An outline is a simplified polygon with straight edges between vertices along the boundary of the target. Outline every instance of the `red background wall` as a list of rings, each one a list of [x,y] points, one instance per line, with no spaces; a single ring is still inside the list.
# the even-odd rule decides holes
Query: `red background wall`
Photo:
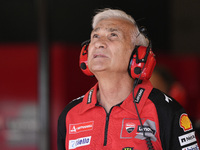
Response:
[[[39,51],[36,43],[5,43],[0,45],[0,144],[2,149],[9,150],[38,150],[37,141],[38,137],[36,133],[34,142],[27,144],[21,144],[11,143],[16,139],[12,139],[11,135],[18,135],[12,133],[16,127],[16,119],[25,118],[20,114],[21,110],[31,105],[37,112],[38,100],[38,57]],[[83,74],[79,68],[79,63],[78,65],[79,58],[80,46],[63,43],[54,43],[50,45],[50,67],[50,109],[51,149],[56,150],[56,140],[57,120],[59,115],[68,102],[84,94],[90,87],[94,85],[96,81],[95,78],[88,77]],[[167,65],[173,72],[179,81],[181,82],[188,92],[188,104],[187,110],[190,116],[195,119],[200,118],[198,109],[200,105],[198,94],[200,90],[200,69],[199,71],[200,60],[198,56],[190,55],[177,56],[163,55],[157,55],[157,61],[158,63]],[[37,132],[37,125],[30,128]],[[31,125],[27,125],[27,129]],[[20,129],[19,124],[17,129]]]

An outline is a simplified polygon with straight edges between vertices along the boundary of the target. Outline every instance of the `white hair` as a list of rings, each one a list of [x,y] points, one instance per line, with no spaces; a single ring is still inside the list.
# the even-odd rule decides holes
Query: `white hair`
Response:
[[[99,10],[95,16],[93,17],[92,24],[92,28],[94,29],[97,24],[101,21],[105,19],[114,18],[120,18],[128,21],[133,24],[133,26],[136,28],[133,28],[132,37],[132,42],[136,45],[146,46],[147,47],[149,43],[149,40],[142,34],[140,32],[137,25],[135,20],[129,15],[123,11],[122,10],[106,8],[104,9]]]

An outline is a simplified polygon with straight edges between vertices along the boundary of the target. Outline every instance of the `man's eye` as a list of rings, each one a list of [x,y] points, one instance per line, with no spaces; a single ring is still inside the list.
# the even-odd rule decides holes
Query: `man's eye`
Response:
[[[111,33],[111,36],[117,37],[119,36],[115,33]]]
[[[91,37],[96,38],[100,37],[97,35],[99,34],[95,34]]]

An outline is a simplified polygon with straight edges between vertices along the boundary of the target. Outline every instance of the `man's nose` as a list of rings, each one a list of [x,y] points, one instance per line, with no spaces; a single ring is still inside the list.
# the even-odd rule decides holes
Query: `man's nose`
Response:
[[[106,48],[107,46],[106,39],[104,38],[99,38],[95,43],[95,47],[98,48]]]

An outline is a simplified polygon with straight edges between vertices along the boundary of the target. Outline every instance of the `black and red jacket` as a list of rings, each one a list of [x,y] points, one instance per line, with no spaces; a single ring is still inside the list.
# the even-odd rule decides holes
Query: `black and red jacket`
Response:
[[[172,98],[163,93],[157,89],[154,89],[149,81],[141,81],[143,82],[136,87],[134,92],[135,100],[142,123],[141,125],[134,105],[132,92],[122,103],[112,107],[108,114],[103,107],[98,103],[96,94],[98,87],[98,83],[83,96],[70,102],[65,108],[61,114],[58,121],[58,136],[57,138],[58,150],[66,150],[70,149],[83,150],[148,150],[145,137],[150,137],[153,146],[155,150],[199,150],[195,136],[195,133],[191,122],[183,108]],[[145,134],[144,138],[143,130]]]

